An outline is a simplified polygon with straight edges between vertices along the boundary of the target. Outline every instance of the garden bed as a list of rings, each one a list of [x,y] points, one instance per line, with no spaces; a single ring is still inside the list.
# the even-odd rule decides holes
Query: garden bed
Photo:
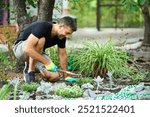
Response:
[[[27,89],[27,87],[23,89],[18,88],[16,91],[16,93],[13,91],[9,93],[7,98],[5,99],[12,100],[54,100],[141,100],[150,99],[150,85],[144,84],[145,83],[140,83],[136,85],[120,85],[114,84],[116,85],[112,88],[109,87],[110,84],[105,82],[106,83],[97,89],[96,87],[97,87],[96,85],[88,84],[84,84],[81,86],[81,96],[75,84],[69,84],[61,81],[53,83],[42,81],[39,82],[41,83],[36,83],[37,87],[36,91],[33,87],[35,86],[32,86],[33,89],[31,90]],[[68,92],[66,94],[64,87],[75,87],[74,92],[73,89],[71,94],[71,88],[70,90],[69,88],[70,92]],[[59,86],[61,90],[63,90],[65,91],[62,91],[63,95],[60,95],[61,93],[57,91],[56,90]],[[16,95],[14,99],[14,93],[15,95]],[[16,80],[16,81],[18,80],[14,79],[12,80]],[[33,83],[29,85],[33,85]],[[84,85],[84,89],[83,86],[83,85]],[[22,83],[23,85],[23,82]]]
[[[127,54],[119,50],[119,54],[114,53],[114,56],[112,56],[113,53],[118,51],[112,45],[99,47],[101,46],[96,45],[93,52],[92,48],[84,48],[84,51],[74,51],[77,52],[83,52],[84,55],[84,56],[89,55],[89,56],[93,55],[96,57],[102,57],[102,59],[98,58],[94,58],[100,67],[101,69],[101,61],[103,66],[109,68],[103,77],[103,75],[93,75],[95,69],[88,68],[88,70],[83,68],[80,64],[82,62],[83,65],[87,63],[78,61],[76,66],[79,71],[72,71],[75,72],[79,72],[83,71],[81,78],[77,78],[80,82],[78,81],[71,83],[61,80],[52,83],[47,81],[46,82],[42,80],[42,76],[38,73],[36,75],[37,83],[33,84],[25,84],[23,80],[23,76],[21,72],[19,73],[15,73],[15,68],[10,59],[8,53],[1,53],[0,60],[1,69],[0,80],[0,86],[1,90],[0,91],[4,96],[5,97],[0,97],[0,99],[16,100],[34,100],[61,99],[59,100],[68,99],[95,99],[93,100],[99,99],[103,100],[128,99],[150,99],[149,91],[150,91],[149,85],[150,83],[150,70],[149,68],[150,64],[150,60],[142,57],[138,58],[132,55],[132,60],[127,59]],[[73,70],[74,62],[80,59],[73,60],[71,59],[80,54],[70,54],[69,59],[69,70]],[[54,48],[52,51],[48,50],[48,53],[54,55],[50,57],[56,58],[55,54],[57,54]],[[126,71],[122,71],[124,70],[118,71],[123,67],[125,62],[127,65]],[[88,50],[92,51],[91,55],[84,53],[84,52]],[[128,69],[135,70],[134,72],[127,73]],[[116,58],[121,61],[112,61],[112,57],[114,57],[113,60]],[[116,63],[123,63],[118,67]],[[88,59],[85,56],[83,60]],[[53,62],[57,64],[57,60]],[[116,70],[112,73],[111,70]],[[100,52],[104,49],[102,54]],[[86,61],[93,60],[94,59],[90,59]],[[85,65],[85,66],[93,66],[91,65]],[[133,76],[131,78],[130,74]],[[145,76],[145,72],[147,73]],[[111,61],[113,64],[112,66]],[[114,76],[115,71],[116,73]]]
[[[134,99],[139,100],[146,99],[150,99],[149,90],[150,92],[150,79],[149,75],[144,79],[138,82],[132,82],[134,81],[127,79],[129,78],[123,78],[113,79],[113,83],[114,83],[112,87],[110,87],[110,82],[109,78],[107,78],[103,80],[103,84],[97,89],[97,87],[96,82],[92,83],[89,84],[92,84],[88,87],[94,87],[92,88],[87,88],[83,89],[83,92],[81,96],[74,98],[64,97],[57,95],[55,90],[57,87],[61,87],[72,86],[76,85],[76,83],[69,83],[61,80],[57,82],[48,82],[44,81],[41,79],[37,81],[38,86],[36,90],[30,91],[29,92],[21,90],[21,84],[24,84],[22,73],[17,74],[11,74],[10,71],[6,71],[8,72],[6,73],[10,80],[9,81],[14,83],[17,82],[18,78],[20,83],[18,86],[18,88],[16,91],[16,97],[15,99],[20,100],[65,100],[92,100],[114,100],[119,99],[117,100]],[[141,58],[137,59],[136,57],[136,65],[137,65],[139,69],[147,69],[148,71],[148,66],[150,65],[150,61],[143,59],[145,58]],[[13,100],[14,98],[14,91],[11,91],[6,99],[11,100]],[[8,83],[7,82],[3,80],[0,81],[0,86],[3,86]],[[37,73],[36,77],[37,79],[41,78],[41,77],[40,73],[39,76]],[[80,85],[80,87],[84,87],[82,86]],[[84,85],[88,83],[83,84]]]

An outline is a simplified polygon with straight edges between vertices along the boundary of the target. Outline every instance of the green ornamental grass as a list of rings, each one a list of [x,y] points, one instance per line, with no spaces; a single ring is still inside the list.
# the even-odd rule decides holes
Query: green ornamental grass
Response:
[[[129,76],[130,72],[132,72],[131,68],[130,70],[127,64],[128,60],[130,59],[127,52],[123,50],[116,48],[112,42],[110,41],[105,44],[99,44],[96,42],[90,42],[86,43],[84,47],[83,48],[79,50],[78,54],[75,55],[77,56],[74,56],[75,61],[73,67],[74,65],[74,69],[76,66],[80,66],[79,68],[83,75],[84,74],[86,76],[94,76],[94,73],[98,73],[98,72],[102,73],[104,69],[108,69],[106,70],[113,72],[115,76],[120,76],[125,75]]]

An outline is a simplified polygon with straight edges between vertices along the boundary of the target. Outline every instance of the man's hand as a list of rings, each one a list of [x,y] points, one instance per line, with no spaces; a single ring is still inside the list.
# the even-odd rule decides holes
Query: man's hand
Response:
[[[50,71],[55,72],[57,71],[57,67],[51,60],[51,63],[49,65],[45,66],[46,69]]]

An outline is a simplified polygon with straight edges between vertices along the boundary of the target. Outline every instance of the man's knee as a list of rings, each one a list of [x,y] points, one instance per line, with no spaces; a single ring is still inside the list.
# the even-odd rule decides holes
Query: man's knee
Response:
[[[14,46],[13,51],[16,58],[23,61],[26,61],[28,58],[26,54],[23,49],[25,44],[25,43],[26,42],[22,41],[20,42]]]

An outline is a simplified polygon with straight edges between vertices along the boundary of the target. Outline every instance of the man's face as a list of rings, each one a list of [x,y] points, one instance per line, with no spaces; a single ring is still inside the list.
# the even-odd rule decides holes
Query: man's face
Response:
[[[58,32],[58,38],[61,39],[66,38],[70,38],[71,34],[73,33],[72,29],[68,26],[62,25],[62,23],[59,27]]]

